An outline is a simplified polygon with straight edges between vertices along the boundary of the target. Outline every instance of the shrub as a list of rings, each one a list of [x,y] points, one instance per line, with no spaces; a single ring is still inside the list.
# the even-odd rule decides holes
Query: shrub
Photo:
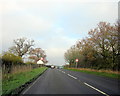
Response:
[[[5,52],[2,57],[1,60],[2,58],[2,64],[3,72],[8,73],[12,72],[11,71],[12,66],[17,65],[23,64],[22,58],[11,53],[7,52]]]

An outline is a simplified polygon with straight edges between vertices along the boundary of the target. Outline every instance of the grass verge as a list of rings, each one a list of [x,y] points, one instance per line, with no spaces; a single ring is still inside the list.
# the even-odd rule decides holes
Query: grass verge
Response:
[[[2,83],[2,94],[5,95],[3,94],[8,94],[13,90],[17,88],[22,85],[23,85],[27,82],[34,78],[43,72],[48,68],[44,67],[40,67],[42,68],[37,68],[27,72],[22,72],[18,74],[10,75],[10,78],[8,79],[3,80]]]
[[[120,79],[120,74],[115,73],[111,73],[110,71],[110,73],[106,72],[101,72],[103,71],[99,72],[99,70],[94,70],[94,71],[89,69],[89,70],[84,69],[80,69],[79,67],[79,69],[73,68],[65,68],[65,69],[73,71],[84,72],[84,73],[93,74],[101,76],[113,78]]]

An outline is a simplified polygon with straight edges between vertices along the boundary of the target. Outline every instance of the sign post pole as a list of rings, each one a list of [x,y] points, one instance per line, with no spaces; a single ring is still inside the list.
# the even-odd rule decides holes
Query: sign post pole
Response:
[[[78,59],[74,60],[76,61],[76,69],[78,65]]]

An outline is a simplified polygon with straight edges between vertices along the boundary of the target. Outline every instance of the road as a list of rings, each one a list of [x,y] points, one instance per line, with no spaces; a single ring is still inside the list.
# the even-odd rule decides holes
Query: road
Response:
[[[36,80],[21,93],[22,94],[87,94],[96,94],[104,96],[117,95],[119,94],[120,96],[119,83],[120,81],[116,79],[108,78],[94,75],[90,74],[83,73],[79,72],[71,71],[63,69],[50,69],[50,68],[46,71]]]

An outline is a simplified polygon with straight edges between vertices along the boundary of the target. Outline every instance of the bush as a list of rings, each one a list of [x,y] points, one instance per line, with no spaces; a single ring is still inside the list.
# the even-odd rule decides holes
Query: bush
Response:
[[[11,53],[6,52],[5,54],[4,52],[4,55],[2,57],[3,64],[7,64],[9,62],[14,64],[18,64],[23,63],[22,58]]]
[[[17,65],[23,64],[22,58],[11,53],[7,52],[5,52],[1,58],[2,62],[2,64],[3,72],[8,73],[12,72],[11,71],[12,66]]]

